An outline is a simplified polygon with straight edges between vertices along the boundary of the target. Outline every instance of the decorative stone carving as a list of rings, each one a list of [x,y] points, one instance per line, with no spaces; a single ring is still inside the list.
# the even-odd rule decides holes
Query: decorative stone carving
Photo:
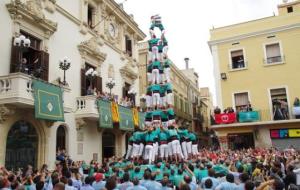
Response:
[[[76,118],[76,130],[78,131],[82,129],[82,126],[83,128],[86,124],[86,123],[82,118]]]
[[[113,78],[114,80],[114,68],[112,64],[109,64],[108,73],[108,78]]]
[[[56,0],[44,0],[45,9],[50,12],[53,13],[55,11],[56,7],[55,4],[56,6]]]
[[[3,123],[7,118],[8,117],[11,115],[13,115],[15,111],[13,109],[9,109],[9,108],[3,105],[0,105],[0,123]]]
[[[120,71],[122,77],[127,83],[132,84],[133,84],[133,82],[137,79],[138,75],[135,71],[134,72],[129,64],[127,64],[121,68]]]
[[[80,52],[81,56],[85,58],[86,55],[88,55],[93,58],[96,58],[99,63],[99,67],[101,63],[103,63],[106,58],[107,54],[104,53],[100,51],[99,46],[100,45],[101,47],[104,43],[103,40],[99,37],[92,37],[92,38],[86,41],[81,42],[78,46],[78,48]]]
[[[49,34],[50,34],[48,37],[54,33],[57,29],[57,23],[45,18],[45,16],[42,11],[42,7],[41,2],[40,0],[28,0],[24,3],[19,0],[12,0],[10,3],[6,4],[7,9],[10,14],[11,18],[16,22],[24,21],[25,22],[33,23],[38,27]]]

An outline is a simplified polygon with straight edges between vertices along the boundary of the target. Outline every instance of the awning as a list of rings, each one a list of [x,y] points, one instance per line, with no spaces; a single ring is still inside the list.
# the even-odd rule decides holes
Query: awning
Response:
[[[99,127],[102,128],[113,128],[112,116],[111,107],[111,102],[102,100],[98,100],[98,104],[99,114]]]
[[[34,97],[35,113],[35,118],[40,119],[42,119],[54,121],[64,121],[64,114],[62,96],[62,92],[61,88],[52,84],[47,83],[43,81],[37,80],[33,80]]]
[[[118,109],[119,111],[119,117],[120,119],[119,126],[121,130],[132,131],[134,130],[133,116],[132,111],[130,108],[127,108],[119,105]]]

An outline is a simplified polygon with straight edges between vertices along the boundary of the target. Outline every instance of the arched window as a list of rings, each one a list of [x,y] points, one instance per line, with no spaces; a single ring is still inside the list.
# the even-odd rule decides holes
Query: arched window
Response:
[[[56,150],[66,150],[66,134],[65,127],[62,125],[60,125],[57,130],[56,137]]]
[[[28,165],[34,166],[32,167],[35,168],[37,167],[38,143],[38,135],[35,128],[29,123],[25,121],[21,120],[22,121],[17,121],[11,128],[8,133],[6,147],[6,152],[5,165],[9,170],[14,169],[24,168]]]

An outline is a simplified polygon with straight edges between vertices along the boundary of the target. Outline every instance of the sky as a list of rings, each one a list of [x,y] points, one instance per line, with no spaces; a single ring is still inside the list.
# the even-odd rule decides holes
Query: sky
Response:
[[[277,9],[277,5],[282,3],[282,0],[196,0],[125,0],[116,0],[117,4],[123,2],[124,10],[129,14],[134,14],[134,19],[145,34],[149,37],[150,16],[158,14],[162,17],[162,22],[166,30],[166,36],[169,46],[169,50],[168,54],[170,59],[181,69],[185,68],[184,58],[189,56],[190,60],[189,67],[194,69],[199,75],[199,83],[200,87],[209,87],[215,101],[215,84],[213,72],[213,63],[211,54],[207,43],[210,37],[209,30],[213,27],[218,27],[270,16],[274,14],[278,14]]]

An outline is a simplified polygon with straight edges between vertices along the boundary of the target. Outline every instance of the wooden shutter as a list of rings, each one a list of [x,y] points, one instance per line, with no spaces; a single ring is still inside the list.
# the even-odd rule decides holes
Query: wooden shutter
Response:
[[[14,37],[12,38],[11,51],[11,56],[10,69],[10,73],[12,73],[17,72],[18,66],[19,65],[21,60],[20,59],[21,53],[19,48],[15,46],[14,47],[13,41],[14,43]]]
[[[102,78],[98,76],[96,78],[96,86],[95,86],[98,92],[99,90],[102,94]]]
[[[86,94],[86,75],[85,74],[86,70],[85,69],[81,69],[81,96],[85,96]]]
[[[42,73],[41,78],[42,80],[47,81],[49,80],[49,54],[47,52],[41,51],[41,60],[40,65],[42,69]]]

